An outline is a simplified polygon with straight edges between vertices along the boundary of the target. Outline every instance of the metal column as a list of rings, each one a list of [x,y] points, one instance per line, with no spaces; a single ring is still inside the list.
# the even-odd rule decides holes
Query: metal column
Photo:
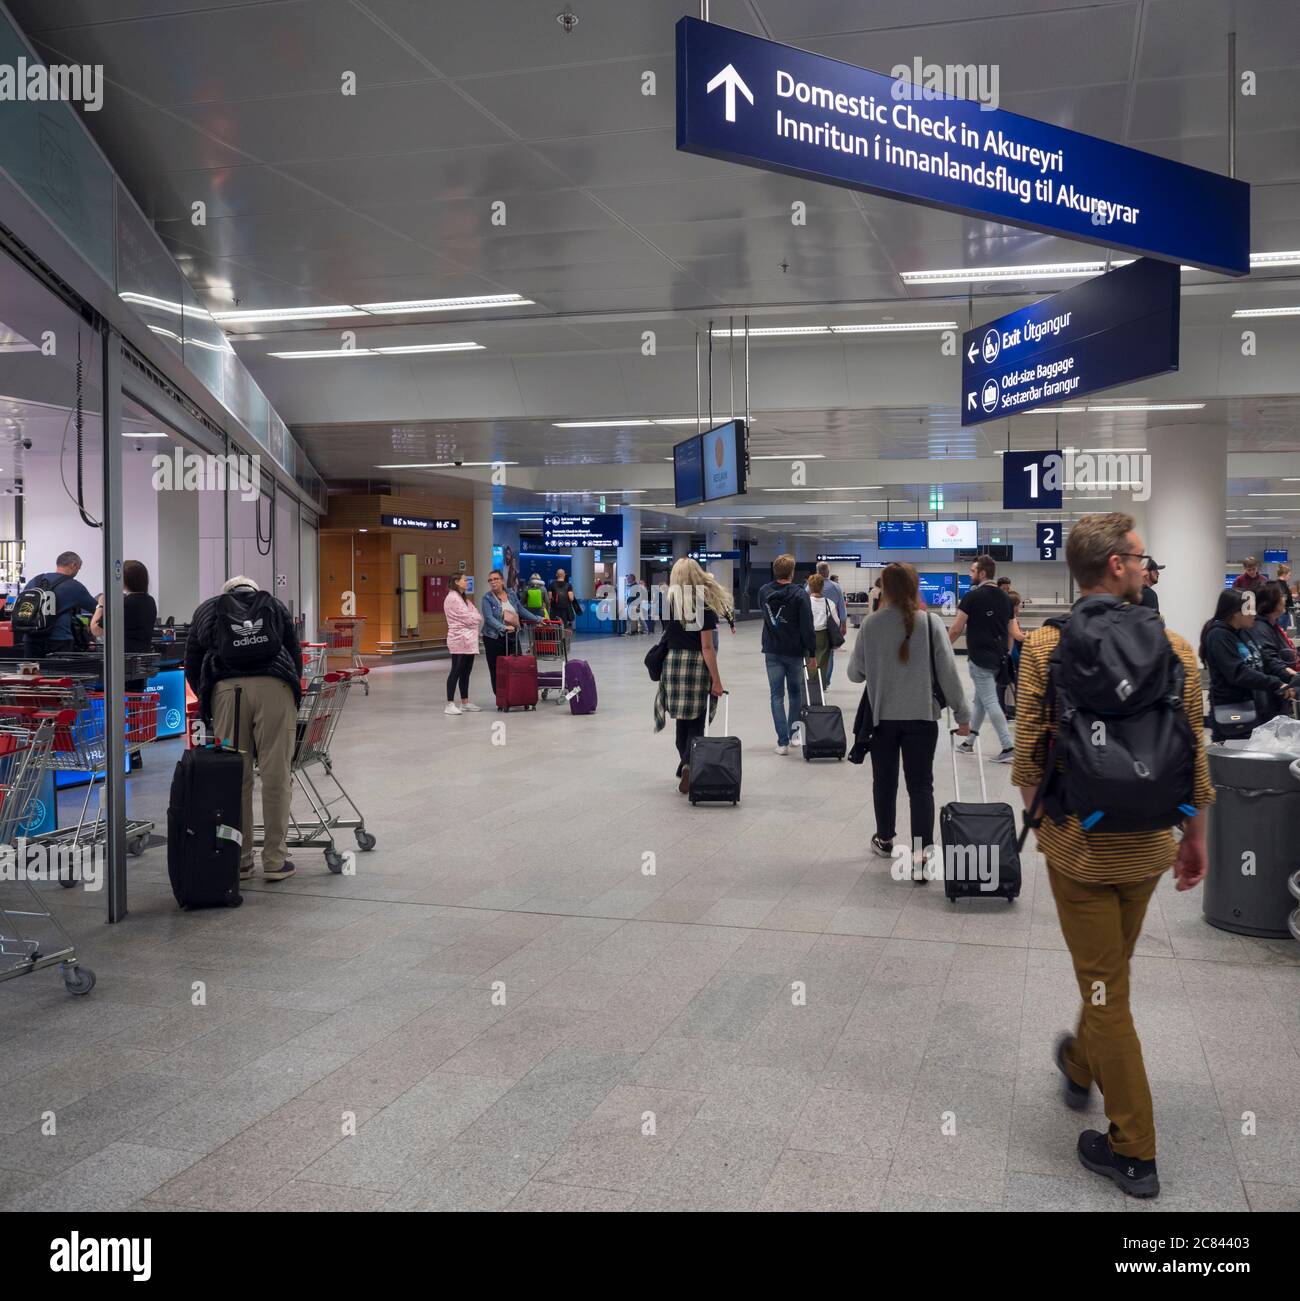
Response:
[[[107,920],[111,923],[124,919],[128,912],[125,822],[125,772],[124,663],[122,510],[123,504],[121,335],[109,326],[103,335],[103,516],[102,531],[105,614],[103,664],[106,764],[103,798],[107,859]]]

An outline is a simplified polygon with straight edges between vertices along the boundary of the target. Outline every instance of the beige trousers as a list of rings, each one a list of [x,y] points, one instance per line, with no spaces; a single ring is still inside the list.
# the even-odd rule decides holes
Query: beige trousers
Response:
[[[236,733],[235,692],[240,692],[238,737],[243,757],[242,819],[243,846],[240,866],[250,868],[253,864],[253,810],[254,754],[261,775],[264,834],[262,860],[263,870],[277,870],[284,865],[292,792],[291,766],[295,741],[297,712],[293,691],[285,681],[271,676],[249,676],[219,681],[213,689],[213,721],[216,734],[226,744],[232,744]]]

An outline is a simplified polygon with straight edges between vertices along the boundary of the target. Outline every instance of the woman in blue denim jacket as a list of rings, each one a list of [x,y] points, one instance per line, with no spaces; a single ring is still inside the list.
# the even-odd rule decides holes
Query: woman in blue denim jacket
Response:
[[[482,603],[483,627],[483,640],[493,694],[496,690],[496,664],[499,657],[507,652],[508,633],[517,636],[521,622],[539,623],[539,617],[510,596],[500,569],[489,573],[489,591],[484,595]]]

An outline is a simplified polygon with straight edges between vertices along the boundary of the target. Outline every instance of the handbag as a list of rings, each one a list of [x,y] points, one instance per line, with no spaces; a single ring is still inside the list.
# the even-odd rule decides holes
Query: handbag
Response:
[[[1238,739],[1248,737],[1258,724],[1258,713],[1254,702],[1239,702],[1239,703],[1214,705],[1212,709],[1214,734],[1224,739]]]
[[[931,694],[941,713],[948,707],[947,699],[939,682],[935,668],[934,651],[933,624],[934,616],[927,614],[927,628],[929,648],[929,660],[931,680]]]
[[[656,644],[649,649],[644,658],[644,663],[651,681],[656,682],[660,681],[668,652],[668,633],[666,629]]]
[[[845,634],[829,601],[827,601],[827,614],[826,629],[829,647],[832,650],[842,647],[845,641]]]

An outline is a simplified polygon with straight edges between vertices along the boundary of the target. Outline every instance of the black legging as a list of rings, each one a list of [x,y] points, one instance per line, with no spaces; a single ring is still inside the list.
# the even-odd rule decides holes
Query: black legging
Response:
[[[691,742],[693,738],[703,736],[705,728],[706,714],[695,718],[676,720],[676,743],[680,761],[675,774],[679,776],[684,768],[688,767]]]
[[[494,637],[486,635],[482,639],[489,673],[492,692],[495,696],[497,684],[497,661],[500,656],[507,653],[507,637]]]
[[[878,837],[885,842],[891,842],[895,835],[900,752],[910,806],[910,826],[915,848],[927,849],[933,842],[934,807],[933,766],[939,726],[935,721],[913,720],[877,722],[873,732],[870,751],[873,770],[873,797]]]
[[[458,683],[462,701],[468,698],[469,680],[475,658],[473,654],[453,654],[451,666],[447,680],[447,701],[450,703],[454,701]]]

